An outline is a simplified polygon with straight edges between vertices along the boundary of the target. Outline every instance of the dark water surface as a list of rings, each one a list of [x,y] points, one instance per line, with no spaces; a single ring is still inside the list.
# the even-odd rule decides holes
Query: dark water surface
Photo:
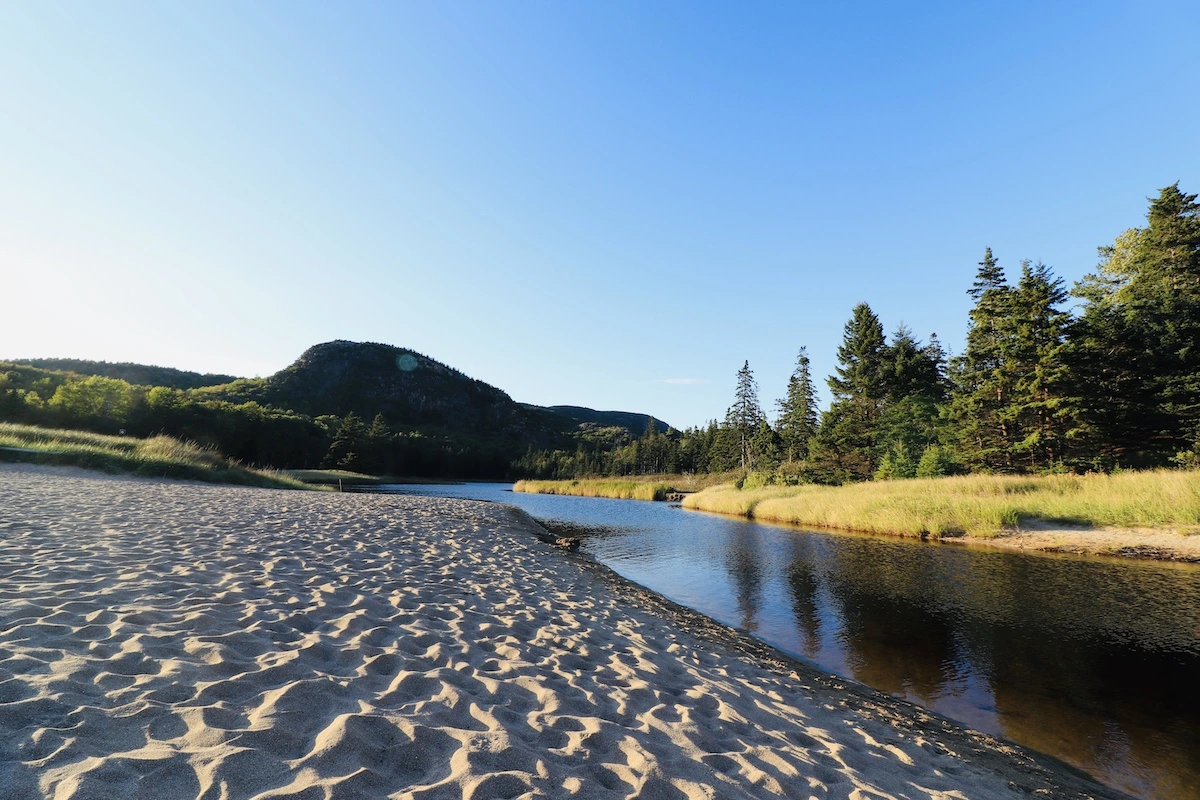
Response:
[[[1002,736],[1075,765],[1106,783],[1140,797],[1200,800],[1200,570],[1199,566],[1071,556],[1034,555],[896,539],[818,532],[687,511],[669,504],[512,493],[509,484],[469,484],[453,486],[393,486],[388,491],[493,500],[516,505],[546,524],[586,527],[583,550],[621,575],[828,670],[923,705],[978,730]]]

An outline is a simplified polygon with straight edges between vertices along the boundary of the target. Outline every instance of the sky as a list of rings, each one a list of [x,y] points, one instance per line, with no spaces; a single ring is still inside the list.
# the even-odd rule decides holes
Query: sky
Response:
[[[750,361],[767,411],[784,391],[801,345],[822,388],[854,304],[868,302],[890,332],[900,323],[958,353],[965,339],[970,282],[987,245],[1013,275],[1023,258],[1046,262],[1070,285],[1096,267],[1096,248],[1144,221],[1148,198],[1170,183],[1200,193],[1200,4],[1139,2],[821,3],[594,2],[96,3],[31,1],[0,4],[0,358],[67,357],[136,362],[247,376],[273,374],[313,344],[334,339],[383,342],[416,350],[507,391],[516,401],[647,412],[682,428],[725,416],[742,361]]]

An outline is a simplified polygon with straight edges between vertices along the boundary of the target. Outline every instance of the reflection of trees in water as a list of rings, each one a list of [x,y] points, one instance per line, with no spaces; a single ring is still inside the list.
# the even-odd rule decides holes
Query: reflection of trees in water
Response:
[[[1051,753],[1133,793],[1141,796],[1180,798],[1200,796],[1200,693],[1193,688],[1200,666],[1200,659],[1157,651],[1130,651],[1107,642],[1063,636],[1029,636],[1006,626],[995,631],[995,697],[1004,736],[1036,749]]]
[[[812,559],[794,558],[787,572],[794,610],[806,638],[821,613],[817,588],[822,581],[839,606],[844,627],[840,633],[853,677],[881,690],[906,694],[936,709],[950,710],[956,695],[973,686],[980,693],[965,699],[984,708],[993,703],[1001,735],[1063,759],[1134,793],[1154,797],[1200,797],[1200,693],[1193,686],[1200,669],[1200,634],[1193,622],[1200,611],[1200,575],[1168,566],[1022,556],[844,537]]]
[[[821,649],[821,621],[819,597],[820,583],[815,566],[818,561],[811,551],[812,536],[798,536],[793,539],[791,556],[786,574],[792,609],[801,637],[801,654],[814,660]]]
[[[913,696],[930,705],[945,691],[947,682],[956,675],[955,665],[959,662],[953,621],[929,608],[919,588],[928,582],[934,557],[932,548],[911,547],[885,542],[873,542],[868,548],[862,540],[847,539],[829,550],[830,588],[841,606],[844,629],[840,634],[848,650],[848,659],[855,678],[885,691]]]
[[[761,533],[752,526],[747,526],[730,537],[725,557],[725,568],[734,585],[738,610],[740,614],[740,627],[748,631],[755,631],[758,626],[758,617],[762,603],[763,563]]]

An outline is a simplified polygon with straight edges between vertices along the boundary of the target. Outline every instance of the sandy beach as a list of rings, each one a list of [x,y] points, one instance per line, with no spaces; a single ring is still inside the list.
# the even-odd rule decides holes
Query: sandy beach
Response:
[[[3,464],[0,468],[0,797],[7,798],[619,798],[915,798],[1120,797],[1054,762],[805,665],[618,578],[604,568],[543,542],[536,522],[506,506],[462,500],[235,488],[104,476],[66,469]]]

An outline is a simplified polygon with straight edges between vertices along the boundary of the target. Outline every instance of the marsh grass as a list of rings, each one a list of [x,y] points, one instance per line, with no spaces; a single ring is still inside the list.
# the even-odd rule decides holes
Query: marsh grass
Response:
[[[1027,527],[1174,527],[1194,531],[1200,521],[1200,471],[1157,470],[1099,475],[997,476],[985,475],[871,482],[832,487],[812,485],[741,490],[729,485],[710,488],[685,498],[683,505],[688,508],[819,527],[877,533],[937,537],[959,535],[990,537],[1008,529]]]
[[[617,479],[583,479],[585,480],[553,481],[522,480],[513,485],[513,491],[530,493],[641,500],[651,501],[663,499],[674,490],[667,483]]]
[[[76,466],[108,472],[132,474],[149,477],[161,477],[276,488],[306,488],[302,482],[274,470],[251,469],[228,459],[217,451],[163,435],[143,439],[124,436],[109,436],[79,431],[50,429],[37,426],[0,423],[0,460]]]

